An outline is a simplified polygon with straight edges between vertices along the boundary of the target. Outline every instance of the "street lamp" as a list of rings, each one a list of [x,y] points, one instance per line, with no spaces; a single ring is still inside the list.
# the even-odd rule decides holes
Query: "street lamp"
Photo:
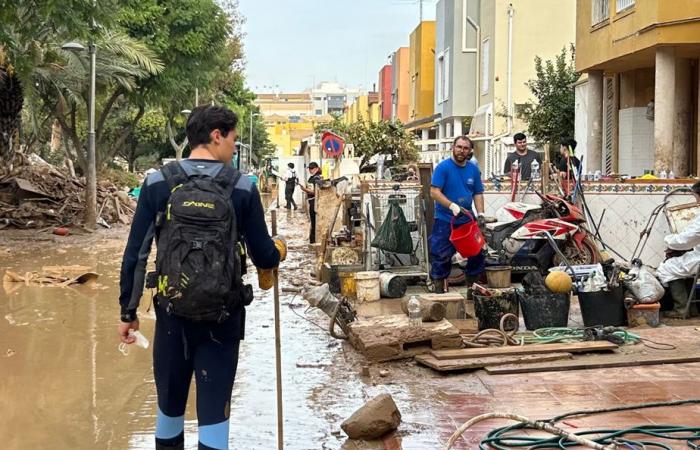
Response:
[[[87,161],[87,168],[86,181],[87,185],[86,196],[86,209],[85,220],[87,228],[94,228],[97,220],[96,213],[97,194],[96,191],[96,162],[95,139],[95,112],[96,68],[96,46],[91,42],[86,49],[82,44],[75,42],[68,42],[61,47],[63,50],[75,53],[79,53],[87,50],[90,57],[90,85],[88,99],[88,138]]]
[[[259,113],[252,113],[252,111],[251,110],[250,121],[250,131],[249,142],[250,140],[248,151],[249,151],[248,164],[250,166],[252,166],[251,161],[252,161],[253,149],[253,118],[262,115]]]

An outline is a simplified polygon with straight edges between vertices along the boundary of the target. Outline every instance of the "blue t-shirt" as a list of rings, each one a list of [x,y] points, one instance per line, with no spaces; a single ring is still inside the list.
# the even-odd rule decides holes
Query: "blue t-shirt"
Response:
[[[442,192],[449,200],[472,212],[473,195],[483,194],[484,190],[479,167],[473,163],[469,162],[462,168],[450,158],[438,164],[433,173],[431,182],[431,186],[439,188]],[[453,216],[452,212],[435,201],[435,219],[450,222]],[[457,223],[466,223],[468,219],[462,217],[458,218]]]

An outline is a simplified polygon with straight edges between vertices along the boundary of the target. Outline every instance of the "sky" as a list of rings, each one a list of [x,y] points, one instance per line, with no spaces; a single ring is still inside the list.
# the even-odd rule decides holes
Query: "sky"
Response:
[[[255,92],[269,92],[273,89],[282,92],[300,92],[324,81],[335,81],[352,88],[360,87],[370,91],[377,82],[380,69],[387,63],[389,55],[401,46],[408,46],[410,34],[419,22],[419,0],[240,0],[239,8],[246,21],[242,29],[244,34],[246,76],[249,88]],[[434,20],[436,0],[424,0],[424,20]]]

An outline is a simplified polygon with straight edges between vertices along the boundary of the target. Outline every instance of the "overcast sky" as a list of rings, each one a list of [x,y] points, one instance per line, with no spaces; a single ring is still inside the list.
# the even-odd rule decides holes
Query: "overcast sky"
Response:
[[[408,46],[410,32],[419,24],[419,0],[240,0],[240,10],[247,20],[243,27],[248,86],[255,92],[270,91],[270,86],[277,85],[279,90],[285,92],[302,91],[322,81],[336,81],[351,87],[362,87],[367,91],[377,82],[379,69],[387,62],[389,54],[401,46]],[[424,0],[424,20],[434,20],[436,0]]]

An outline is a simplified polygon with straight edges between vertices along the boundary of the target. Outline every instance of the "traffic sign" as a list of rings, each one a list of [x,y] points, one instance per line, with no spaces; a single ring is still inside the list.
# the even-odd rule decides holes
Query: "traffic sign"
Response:
[[[337,157],[341,156],[344,151],[345,143],[344,139],[337,135],[331,132],[327,131],[323,133],[321,141],[322,148],[325,154],[329,157]]]

